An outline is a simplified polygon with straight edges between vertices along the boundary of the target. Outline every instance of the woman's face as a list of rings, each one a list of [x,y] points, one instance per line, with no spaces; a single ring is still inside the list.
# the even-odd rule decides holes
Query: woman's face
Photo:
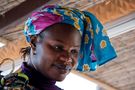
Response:
[[[78,32],[76,28],[72,27],[71,25],[65,24],[56,24],[52,26],[46,29],[48,30],[44,31],[44,39],[40,42],[36,43],[36,55],[33,57],[36,59],[32,59],[34,64],[39,71],[45,76],[53,80],[60,81],[62,81],[75,65],[77,63],[79,50],[80,49],[81,37],[80,33]],[[68,66],[68,70],[67,68]]]

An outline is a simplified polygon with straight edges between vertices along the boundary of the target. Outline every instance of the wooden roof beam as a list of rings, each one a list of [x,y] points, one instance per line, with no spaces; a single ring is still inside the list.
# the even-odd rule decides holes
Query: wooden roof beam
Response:
[[[3,15],[0,15],[0,33],[2,29],[3,28],[7,26],[12,23],[13,23],[17,20],[27,15],[27,14],[40,7],[49,1],[50,0],[27,0],[25,1],[19,5],[8,11]]]

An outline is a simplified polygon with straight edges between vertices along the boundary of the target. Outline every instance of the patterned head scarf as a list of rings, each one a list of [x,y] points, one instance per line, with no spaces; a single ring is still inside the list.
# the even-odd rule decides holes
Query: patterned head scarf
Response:
[[[32,35],[36,35],[43,31],[46,28],[54,24],[59,23],[64,23],[69,24],[77,28],[80,33],[82,38],[80,51],[79,54],[78,58],[78,63],[76,67],[77,70],[82,71],[95,71],[97,67],[98,66],[102,65],[116,57],[116,55],[115,51],[110,42],[105,29],[104,29],[102,25],[94,15],[89,12],[85,11],[79,11],[78,9],[60,6],[58,5],[50,5],[44,7],[40,10],[38,11],[33,13],[28,19],[25,24],[25,26],[24,33],[28,42],[30,42],[30,36]]]

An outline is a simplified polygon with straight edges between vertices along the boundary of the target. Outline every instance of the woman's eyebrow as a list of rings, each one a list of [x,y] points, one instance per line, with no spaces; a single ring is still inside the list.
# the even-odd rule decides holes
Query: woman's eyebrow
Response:
[[[50,37],[46,38],[50,40],[49,41],[57,42],[63,44],[64,44],[64,41],[54,38]]]
[[[80,47],[80,45],[74,45],[76,46],[72,46],[75,47]]]
[[[55,38],[56,39],[53,38],[49,39],[54,42],[61,43],[59,44],[64,44],[64,41],[60,40]],[[82,45],[72,45],[72,47],[80,47]]]
[[[57,43],[63,44],[65,43],[61,40],[57,39],[50,39],[54,42],[58,42]]]

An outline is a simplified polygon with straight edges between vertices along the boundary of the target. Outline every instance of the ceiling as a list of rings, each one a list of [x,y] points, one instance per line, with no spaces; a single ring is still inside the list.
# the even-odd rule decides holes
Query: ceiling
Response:
[[[53,4],[57,3],[68,6],[77,8],[83,10],[87,10],[91,12],[96,15],[99,20],[107,27],[111,27],[113,24],[113,22],[120,20],[120,18],[131,15],[131,14],[135,13],[135,0],[50,0],[49,2],[45,2],[45,0],[41,0],[41,2],[36,1],[38,0],[33,0],[33,3],[29,0],[0,0],[0,42],[4,42],[7,45],[1,48],[0,49],[0,61],[5,58],[9,57],[17,61],[18,60],[20,59],[19,51],[21,47],[25,47],[29,44],[25,41],[24,35],[23,37],[22,31],[24,26],[24,22],[30,13],[35,10],[39,8],[44,4]],[[98,68],[97,70],[98,71],[85,73],[85,75],[96,80],[101,83],[103,83],[107,85],[115,90],[135,90],[135,65],[134,67],[135,62],[134,58],[135,58],[135,29],[132,29],[132,30],[122,34],[116,36],[111,38],[112,43],[116,49],[118,56],[115,60],[110,61],[110,62]],[[118,22],[118,23],[126,21],[127,19],[125,18]],[[109,90],[101,86],[102,89],[99,90]],[[135,18],[135,16],[131,16],[134,17],[131,19]]]

